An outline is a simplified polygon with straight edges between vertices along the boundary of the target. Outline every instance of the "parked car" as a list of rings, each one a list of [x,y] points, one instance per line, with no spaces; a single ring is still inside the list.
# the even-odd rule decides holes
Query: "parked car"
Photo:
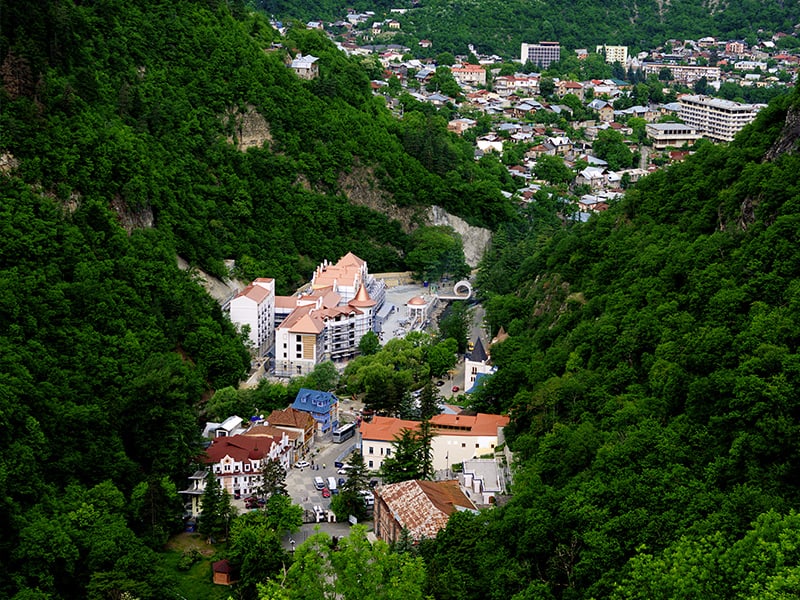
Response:
[[[331,494],[330,490],[326,487],[322,489],[322,495],[324,498],[328,498],[332,495]]]
[[[338,480],[338,485],[341,486],[345,483],[346,479],[342,477],[341,476]]]
[[[439,380],[436,382],[436,386],[441,387],[444,385],[444,381],[443,380]]]
[[[344,463],[340,461],[335,461],[334,464],[335,468],[337,468],[338,469],[343,467],[344,465]]]
[[[258,508],[259,504],[258,499],[255,497],[250,497],[244,500],[244,502],[247,509],[254,509]]]
[[[457,392],[459,391],[460,387],[456,385],[452,387],[452,392],[456,393]]]
[[[304,460],[300,460],[294,464],[294,467],[298,469],[310,468],[310,466],[311,466],[309,462]]]
[[[369,487],[373,489],[379,485],[379,480],[375,479],[371,479],[369,483]]]

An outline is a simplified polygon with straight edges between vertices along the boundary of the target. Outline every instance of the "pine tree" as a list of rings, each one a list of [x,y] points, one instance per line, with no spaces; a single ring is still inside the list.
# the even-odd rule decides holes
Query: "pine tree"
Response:
[[[230,495],[221,486],[215,475],[210,472],[201,503],[201,514],[198,525],[199,532],[211,539],[217,538],[222,539],[227,538],[230,522],[235,513],[235,509],[231,505]]]
[[[269,497],[274,494],[286,494],[286,472],[278,461],[264,458],[261,465],[262,483],[258,490],[259,495],[265,498]]]

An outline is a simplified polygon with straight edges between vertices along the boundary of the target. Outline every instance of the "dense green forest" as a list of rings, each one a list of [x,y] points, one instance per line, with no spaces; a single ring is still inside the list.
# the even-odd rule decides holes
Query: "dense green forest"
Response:
[[[392,8],[408,8],[404,14],[392,13],[391,17],[400,21],[402,33],[394,35],[394,43],[404,43],[413,48],[420,39],[431,40],[433,53],[448,52],[467,55],[469,43],[480,53],[497,54],[506,58],[519,57],[521,43],[535,43],[541,40],[557,40],[567,49],[584,48],[594,49],[597,44],[625,44],[638,51],[653,49],[667,40],[713,36],[729,39],[753,39],[779,31],[789,33],[800,20],[800,7],[795,3],[786,3],[773,0],[751,0],[723,3],[694,0],[666,3],[655,0],[612,2],[601,0],[531,2],[523,0],[483,0],[476,2],[457,0],[423,0],[419,2],[382,3],[346,2],[326,0],[296,2],[284,0],[255,0],[254,5],[279,18],[322,19],[333,21],[343,18],[348,8],[375,11],[377,21]]]
[[[518,459],[514,495],[506,505],[475,515],[460,512],[442,533],[399,558],[381,545],[370,550],[360,533],[329,561],[356,586],[362,583],[344,559],[352,555],[381,571],[373,581],[393,581],[384,564],[407,570],[415,588],[402,597],[530,599],[623,598],[792,598],[800,595],[800,523],[797,518],[800,307],[800,218],[796,124],[800,118],[800,95],[779,97],[727,148],[702,142],[687,161],[647,177],[614,208],[582,225],[562,227],[554,199],[543,193],[519,215],[499,192],[511,185],[501,164],[490,158],[474,163],[471,147],[446,133],[444,117],[421,105],[398,122],[371,93],[362,67],[336,51],[319,33],[292,28],[284,39],[241,3],[166,1],[76,3],[65,0],[40,5],[0,2],[0,156],[0,366],[0,520],[2,524],[0,597],[21,599],[174,597],[174,584],[159,555],[167,536],[180,526],[177,490],[196,456],[201,410],[222,417],[241,401],[232,388],[205,405],[211,391],[236,385],[250,363],[245,346],[217,306],[176,263],[176,254],[217,275],[225,275],[224,259],[235,259],[240,277],[275,276],[283,292],[305,279],[317,261],[353,251],[370,261],[370,269],[403,268],[425,237],[349,200],[354,180],[394,205],[422,209],[434,203],[497,232],[478,279],[492,333],[504,326],[511,338],[491,350],[499,370],[474,397],[473,409],[511,414],[508,440]],[[320,56],[320,78],[300,81],[285,65],[298,52]],[[268,131],[262,147],[240,148],[241,122],[260,114]],[[272,526],[253,517],[253,530],[238,520],[230,551],[245,553],[251,531]],[[293,590],[271,589],[272,597],[301,598],[308,572],[296,566]],[[285,558],[274,544],[257,558],[274,574]],[[267,389],[276,405],[292,393]]]

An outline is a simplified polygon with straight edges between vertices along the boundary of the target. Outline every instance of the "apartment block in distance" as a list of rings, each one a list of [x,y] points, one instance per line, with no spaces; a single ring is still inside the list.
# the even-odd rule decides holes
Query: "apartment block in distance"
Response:
[[[556,62],[560,60],[560,46],[559,42],[542,41],[538,44],[531,44],[521,43],[521,61],[524,65],[527,61],[544,69],[548,68],[552,62]]]
[[[626,65],[628,60],[628,46],[603,45],[596,46],[596,53],[601,53],[605,55],[605,61],[610,64],[617,62],[623,65]]]
[[[759,110],[759,106],[748,104],[743,104],[731,101],[699,95],[684,95],[679,98],[680,107],[679,116],[684,123],[694,127],[707,138],[717,142],[730,142],[743,127],[754,120]]]

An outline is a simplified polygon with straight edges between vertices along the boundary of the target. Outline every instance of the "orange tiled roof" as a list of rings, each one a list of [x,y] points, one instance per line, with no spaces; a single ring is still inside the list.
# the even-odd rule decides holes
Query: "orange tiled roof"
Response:
[[[395,440],[405,430],[417,430],[420,422],[379,416],[374,416],[371,422],[362,421],[360,428],[361,435],[363,440],[385,441],[390,442]]]

